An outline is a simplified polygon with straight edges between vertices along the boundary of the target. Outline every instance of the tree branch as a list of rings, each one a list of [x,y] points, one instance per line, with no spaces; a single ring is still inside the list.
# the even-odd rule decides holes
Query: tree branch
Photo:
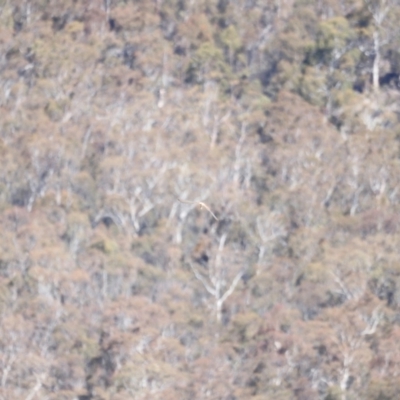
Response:
[[[239,272],[236,276],[232,282],[231,286],[229,288],[224,294],[218,301],[222,304],[226,301],[228,297],[232,294],[240,280],[243,274],[243,272]]]
[[[205,279],[194,267],[192,263],[189,263],[194,273],[196,278],[201,282],[205,288],[211,295],[215,297],[216,295],[216,291],[210,286],[209,285]]]

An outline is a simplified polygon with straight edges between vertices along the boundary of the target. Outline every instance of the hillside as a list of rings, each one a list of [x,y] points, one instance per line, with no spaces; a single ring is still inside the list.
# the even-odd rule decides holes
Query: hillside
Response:
[[[400,2],[396,0],[151,0],[2,0],[0,10],[0,399],[99,400],[153,399],[290,400],[395,400],[400,398],[400,263],[399,259],[400,237]]]

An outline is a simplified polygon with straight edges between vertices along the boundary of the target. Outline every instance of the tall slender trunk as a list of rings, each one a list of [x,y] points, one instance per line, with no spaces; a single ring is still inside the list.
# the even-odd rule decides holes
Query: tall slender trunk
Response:
[[[372,71],[373,85],[374,91],[377,92],[379,91],[379,75],[380,53],[380,37],[378,29],[376,29],[373,36],[374,42],[374,53],[375,53]]]

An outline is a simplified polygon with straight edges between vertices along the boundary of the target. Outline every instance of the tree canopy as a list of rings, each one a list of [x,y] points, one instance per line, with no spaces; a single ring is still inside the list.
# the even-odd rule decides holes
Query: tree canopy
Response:
[[[66,0],[1,0],[0,7],[0,397],[4,399],[203,399],[394,400],[400,398],[400,265],[398,253],[400,246],[400,89],[399,2],[395,0],[300,0],[286,1],[234,0]]]

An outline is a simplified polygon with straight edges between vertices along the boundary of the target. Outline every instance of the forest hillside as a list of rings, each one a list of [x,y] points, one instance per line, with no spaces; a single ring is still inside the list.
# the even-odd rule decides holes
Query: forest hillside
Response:
[[[71,400],[181,399],[246,400],[395,400],[400,398],[400,24],[400,0],[0,0],[0,400],[26,399]]]

